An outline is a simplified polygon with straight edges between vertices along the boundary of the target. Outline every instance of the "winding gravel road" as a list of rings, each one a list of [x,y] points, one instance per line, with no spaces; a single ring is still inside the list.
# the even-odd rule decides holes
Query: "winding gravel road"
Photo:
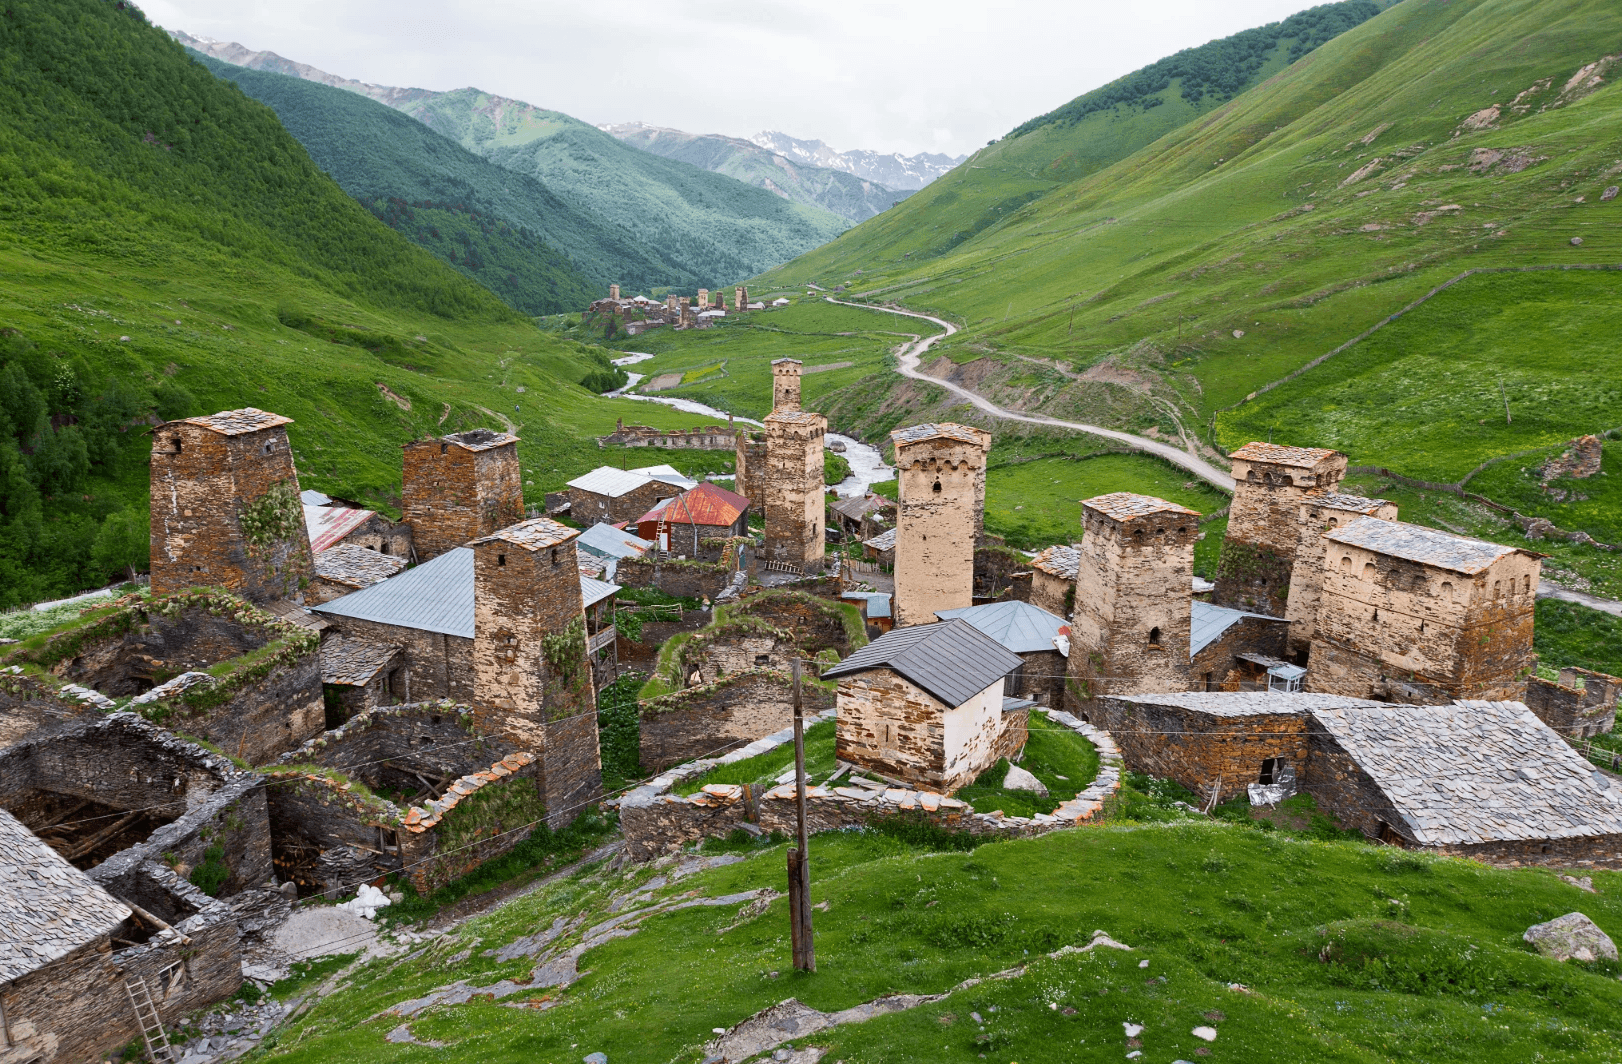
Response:
[[[827,302],[926,320],[940,326],[945,332],[916,340],[901,352],[899,371],[903,376],[937,385],[968,401],[980,410],[999,418],[1068,429],[1114,440],[1139,450],[1159,456],[1226,492],[1233,492],[1235,482],[1227,473],[1209,463],[1174,446],[1144,437],[1099,426],[1022,413],[1002,408],[976,393],[957,384],[924,374],[918,369],[922,356],[938,341],[959,331],[950,322],[924,314],[891,307],[881,307],[838,300],[828,296]]]

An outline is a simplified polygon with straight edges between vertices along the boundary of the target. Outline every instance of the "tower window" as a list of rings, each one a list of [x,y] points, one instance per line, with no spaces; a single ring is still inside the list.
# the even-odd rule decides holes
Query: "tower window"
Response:
[[[497,561],[498,567],[504,567],[506,564],[506,558],[505,554],[497,554]]]
[[[938,494],[942,492],[942,485],[940,481],[936,480],[933,485],[932,490],[934,493]]]
[[[557,548],[552,548],[550,553],[551,559],[551,564],[554,568],[559,565],[559,552]]]
[[[173,453],[179,454],[182,453],[183,446],[182,439],[177,436],[171,438],[171,442],[173,447]]]
[[[1162,645],[1161,638],[1161,631],[1157,626],[1150,629],[1149,638],[1149,647],[1159,647]]]
[[[262,445],[262,454],[266,455],[271,454],[274,448],[274,444],[273,441],[267,442]]]

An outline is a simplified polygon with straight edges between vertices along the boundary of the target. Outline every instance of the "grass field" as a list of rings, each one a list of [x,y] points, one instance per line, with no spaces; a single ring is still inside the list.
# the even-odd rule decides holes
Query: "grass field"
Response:
[[[1049,720],[1044,713],[1032,711],[1029,718],[1029,734],[1018,765],[1038,779],[1049,790],[1046,796],[1027,791],[1011,791],[1004,788],[1010,762],[1001,760],[954,796],[968,802],[979,813],[1001,810],[1009,816],[1032,816],[1037,813],[1052,813],[1060,803],[1073,798],[1093,782],[1097,775],[1099,760],[1094,745],[1072,730]]]
[[[962,981],[1025,965],[1013,978],[985,981],[935,1004],[792,1041],[827,1048],[826,1060],[1043,1064],[1119,1060],[1132,1049],[1122,1024],[1141,1024],[1142,1060],[1201,1060],[1197,1025],[1216,1029],[1211,1059],[1242,1061],[1600,1062],[1621,1059],[1622,990],[1616,962],[1559,964],[1534,955],[1519,939],[1526,926],[1578,909],[1614,936],[1622,934],[1622,877],[1595,872],[1596,895],[1583,894],[1545,870],[1504,871],[1347,842],[1313,842],[1239,825],[1186,822],[1085,828],[949,853],[929,853],[881,834],[841,832],[814,837],[811,851],[818,971],[791,972],[782,897],[758,914],[735,907],[690,909],[650,918],[638,931],[585,952],[578,962],[584,977],[565,989],[539,986],[512,999],[437,1006],[408,1021],[386,1010],[458,979],[477,986],[530,976],[532,961],[499,961],[492,950],[581,913],[587,926],[622,912],[611,891],[634,892],[655,870],[592,871],[542,888],[410,955],[377,960],[354,971],[266,1046],[265,1060],[328,1061],[574,1061],[599,1051],[616,1064],[697,1064],[712,1033],[789,997],[830,1012],[892,993],[944,993]],[[733,865],[653,889],[654,899],[694,891],[706,897],[783,884],[783,848],[776,845]],[[1050,950],[1087,943],[1097,928],[1134,948],[1045,957]],[[400,1024],[436,1050],[384,1041]]]
[[[1030,549],[1055,543],[1075,542],[1081,538],[1081,500],[1120,490],[1154,496],[1207,513],[1227,506],[1227,496],[1158,459],[1134,454],[1107,454],[1084,458],[1060,457],[998,462],[999,452],[995,451],[987,476],[986,528],[993,533],[1004,537],[1010,545]]]

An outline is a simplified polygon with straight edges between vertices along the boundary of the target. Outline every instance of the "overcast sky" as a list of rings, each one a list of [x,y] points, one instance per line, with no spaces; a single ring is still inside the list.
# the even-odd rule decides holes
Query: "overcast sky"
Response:
[[[144,10],[156,24],[276,53],[343,76],[381,84],[447,90],[470,85],[597,123],[637,121],[687,130],[744,137],[768,129],[827,142],[837,150],[965,153],[1073,97],[1175,51],[1285,17],[1314,0],[859,0],[855,3],[760,0],[695,3],[690,0],[432,0],[144,0]]]

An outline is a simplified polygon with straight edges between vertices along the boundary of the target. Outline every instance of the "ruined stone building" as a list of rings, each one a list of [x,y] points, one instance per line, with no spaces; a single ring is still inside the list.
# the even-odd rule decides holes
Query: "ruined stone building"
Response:
[[[1075,589],[1080,563],[1080,545],[1053,545],[1040,552],[1030,561],[1033,575],[1030,596],[1031,604],[1061,617],[1069,617],[1074,607]]]
[[[983,479],[990,435],[968,426],[943,423],[919,425],[892,431],[898,480],[895,562],[895,609],[897,626],[934,623],[936,612],[972,606],[974,559]]]
[[[583,525],[605,522],[613,524],[634,521],[659,501],[679,494],[696,483],[681,477],[656,476],[642,470],[623,470],[608,466],[602,466],[568,482],[571,520]]]
[[[412,528],[418,561],[426,561],[524,518],[523,477],[516,450],[517,436],[487,429],[477,429],[441,437],[408,442],[403,448],[403,520]]]
[[[1202,691],[1298,690],[1305,669],[1284,660],[1288,623],[1284,619],[1215,605],[1191,598],[1190,607],[1190,689]]]
[[[1588,737],[1612,731],[1622,690],[1622,678],[1575,667],[1560,669],[1557,680],[1546,680],[1534,674],[1528,677],[1525,701],[1529,708],[1550,727],[1560,734],[1573,737]]]
[[[303,503],[305,524],[312,551],[317,559],[324,552],[342,545],[360,546],[382,554],[409,560],[412,555],[412,526],[403,522],[394,522],[379,513],[361,508],[336,505],[314,505]]]
[[[601,795],[601,776],[595,694],[580,576],[574,541],[579,532],[544,517],[531,519],[474,541],[474,702],[478,724],[486,730],[500,733],[543,757],[543,797],[552,827],[564,827],[579,809]]]
[[[1297,551],[1301,541],[1302,505],[1309,492],[1332,493],[1346,472],[1346,456],[1331,450],[1251,442],[1231,454],[1235,488],[1212,603],[1284,618]]]
[[[1367,516],[1395,522],[1398,512],[1396,504],[1379,499],[1370,499],[1329,490],[1313,489],[1304,494],[1300,509],[1298,546],[1290,578],[1285,616],[1290,623],[1287,652],[1299,660],[1309,652],[1322,596],[1322,586],[1327,545],[1324,534],[1360,517]]]
[[[1069,695],[1083,713],[1102,695],[1181,691],[1190,687],[1192,562],[1200,515],[1196,511],[1156,498],[1128,493],[1112,493],[1082,502],[1084,536],[1079,549],[1068,662]]]
[[[642,425],[625,425],[622,419],[617,420],[616,429],[613,433],[598,438],[599,445],[694,450],[725,450],[735,448],[737,440],[737,429],[730,415],[726,426],[708,425],[686,430],[664,430]]]
[[[838,523],[838,530],[847,536],[865,541],[893,528],[896,511],[895,501],[869,491],[862,495],[841,499],[830,506],[830,519]]]
[[[766,466],[760,498],[765,517],[764,557],[769,561],[805,572],[821,571],[825,554],[824,439],[827,429],[827,419],[816,412],[794,411],[775,412],[766,418]]]
[[[656,544],[665,551],[689,558],[697,558],[706,553],[703,547],[704,542],[747,535],[750,500],[715,483],[705,482],[682,494],[662,500],[637,519],[634,527],[638,538]]]
[[[1458,698],[1499,700],[1521,698],[1535,659],[1533,644],[1534,598],[1539,579],[1541,554],[1421,527],[1364,516],[1325,533],[1326,553],[1319,613],[1311,647],[1307,690],[1412,703],[1446,703]]]
[[[822,673],[823,679],[839,679],[836,752],[838,759],[911,787],[948,795],[965,786],[1003,757],[1016,757],[1026,741],[1030,701],[1005,696],[1004,680],[1021,666],[1021,658],[967,622],[956,620],[896,628]]]
[[[1005,680],[1005,694],[1025,698],[1054,709],[1062,709],[1067,662],[1058,642],[1066,625],[1064,619],[1030,603],[1012,599],[939,612],[940,621],[963,620],[1020,657],[1023,665]]]
[[[292,419],[252,408],[165,423],[154,429],[151,459],[151,575],[153,592],[163,594],[197,586],[224,587],[260,603],[283,598],[298,598],[314,575],[313,559],[304,523],[296,470],[285,427]]]

